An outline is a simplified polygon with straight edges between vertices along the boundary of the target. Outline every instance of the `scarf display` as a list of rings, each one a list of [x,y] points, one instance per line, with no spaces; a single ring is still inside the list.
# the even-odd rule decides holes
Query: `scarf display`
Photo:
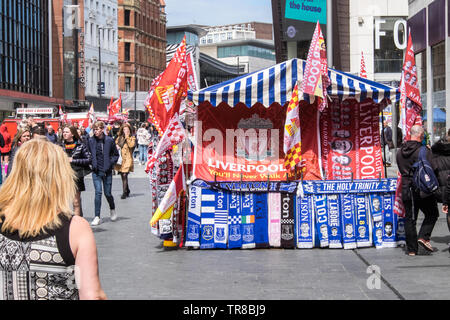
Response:
[[[355,194],[356,220],[356,243],[358,248],[364,247],[368,247],[372,246],[372,224],[369,211],[367,207],[368,200],[365,194]]]
[[[255,240],[256,248],[269,248],[268,227],[268,197],[267,193],[254,193],[255,217]]]
[[[382,214],[383,216],[382,208],[383,202],[382,195],[377,193],[373,193],[369,195],[370,204],[370,208],[373,221],[378,221],[382,220]]]
[[[315,232],[314,213],[313,196],[307,196],[305,197],[298,197],[296,203],[296,220],[297,248],[313,248],[315,241]]]
[[[256,247],[255,240],[255,224],[254,201],[254,193],[241,193],[241,223],[242,245],[242,249],[251,249]]]
[[[240,181],[226,182],[212,182],[206,181],[199,179],[197,179],[191,183],[198,186],[210,188],[218,190],[223,190],[231,192],[246,192],[257,193],[261,192],[265,193],[270,192],[296,193],[298,182],[269,181],[262,181],[258,182],[254,181],[238,182]]]
[[[383,229],[382,244],[383,248],[390,248],[397,247],[396,234],[396,224],[395,224],[393,208],[394,204],[394,194],[383,194]]]
[[[356,244],[355,225],[355,218],[356,214],[355,205],[355,195],[351,193],[345,194],[340,194],[341,214],[343,238],[343,245],[344,249],[354,249],[358,246]]]
[[[316,229],[318,234],[319,246],[322,247],[329,247],[328,226],[328,217],[327,200],[327,196],[323,194],[313,195],[314,199],[314,202],[316,218]]]
[[[201,213],[201,202],[202,188],[190,185],[190,189],[188,203],[187,223],[186,232],[186,240],[185,247],[191,247],[198,248],[200,245],[200,235]]]
[[[241,248],[242,244],[241,228],[240,223],[241,225],[241,216],[240,193],[232,192],[229,197],[228,225],[229,229],[228,231],[229,235],[228,240],[228,248],[232,249],[233,248]]]
[[[228,207],[229,193],[220,190],[216,192],[214,224],[214,247],[216,248],[227,249],[228,229]]]
[[[281,220],[280,222],[281,216],[281,193],[269,193],[268,197],[269,227],[269,245],[272,247],[281,247]]]
[[[281,193],[281,248],[295,248],[294,225],[295,194]]]
[[[340,214],[339,195],[330,195],[327,197],[328,213],[328,222],[329,232],[328,236],[329,244],[329,248],[342,248],[342,234],[341,229]]]
[[[210,249],[214,248],[214,235],[215,211],[216,191],[209,189],[203,189],[201,197],[201,218],[200,235],[201,233],[200,242],[200,249]]]

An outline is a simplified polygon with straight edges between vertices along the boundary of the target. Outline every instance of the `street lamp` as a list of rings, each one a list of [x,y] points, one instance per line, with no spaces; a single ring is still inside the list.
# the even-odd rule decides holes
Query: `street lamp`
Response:
[[[99,63],[99,74],[98,89],[99,97],[102,98],[102,91],[104,90],[104,86],[102,86],[101,75],[101,49],[100,34],[100,30],[105,30],[114,29],[111,27],[100,27],[99,25],[98,30],[98,45]]]

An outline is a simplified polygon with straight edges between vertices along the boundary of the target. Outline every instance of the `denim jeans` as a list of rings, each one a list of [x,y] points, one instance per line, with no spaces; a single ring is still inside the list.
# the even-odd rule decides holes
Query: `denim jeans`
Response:
[[[106,173],[100,171],[99,173],[92,172],[92,176],[95,190],[95,216],[100,217],[101,208],[102,194],[102,183],[103,185],[103,189],[104,193],[109,205],[110,209],[115,209],[114,199],[111,193],[112,185],[112,172]]]
[[[146,145],[139,145],[139,161],[144,163],[147,162],[147,150],[148,146]]]

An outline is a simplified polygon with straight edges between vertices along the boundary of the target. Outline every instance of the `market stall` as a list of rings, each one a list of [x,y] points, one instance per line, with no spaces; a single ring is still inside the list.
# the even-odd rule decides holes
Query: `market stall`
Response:
[[[306,248],[318,247],[351,248],[364,246],[391,247],[403,241],[401,223],[392,211],[396,179],[385,179],[381,154],[379,116],[380,110],[399,99],[400,94],[397,89],[332,69],[328,73],[332,83],[327,89],[331,100],[323,112],[318,112],[317,101],[310,101],[306,94],[300,102],[302,168],[288,173],[284,168],[283,135],[287,107],[295,84],[301,81],[306,61],[293,59],[272,67],[188,94],[188,99],[197,106],[197,118],[194,129],[194,159],[190,178],[185,246],[204,249],[213,248],[255,248],[259,247]]]

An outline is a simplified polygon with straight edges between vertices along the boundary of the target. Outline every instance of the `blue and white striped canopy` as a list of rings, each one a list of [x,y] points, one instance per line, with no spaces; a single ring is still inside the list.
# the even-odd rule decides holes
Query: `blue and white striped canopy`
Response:
[[[303,70],[307,62],[300,59],[292,59],[271,67],[255,72],[193,92],[188,91],[188,99],[197,105],[205,101],[209,101],[214,107],[224,102],[233,107],[240,102],[250,107],[259,102],[268,108],[272,103],[277,102],[283,105],[290,100],[295,83],[302,80],[303,76]],[[328,93],[331,97],[339,97],[339,99],[343,99],[354,96],[357,100],[362,101],[367,98],[371,98],[377,103],[381,103],[385,97],[394,103],[400,99],[400,93],[399,89],[388,86],[330,68],[328,73],[332,83],[327,89]]]

